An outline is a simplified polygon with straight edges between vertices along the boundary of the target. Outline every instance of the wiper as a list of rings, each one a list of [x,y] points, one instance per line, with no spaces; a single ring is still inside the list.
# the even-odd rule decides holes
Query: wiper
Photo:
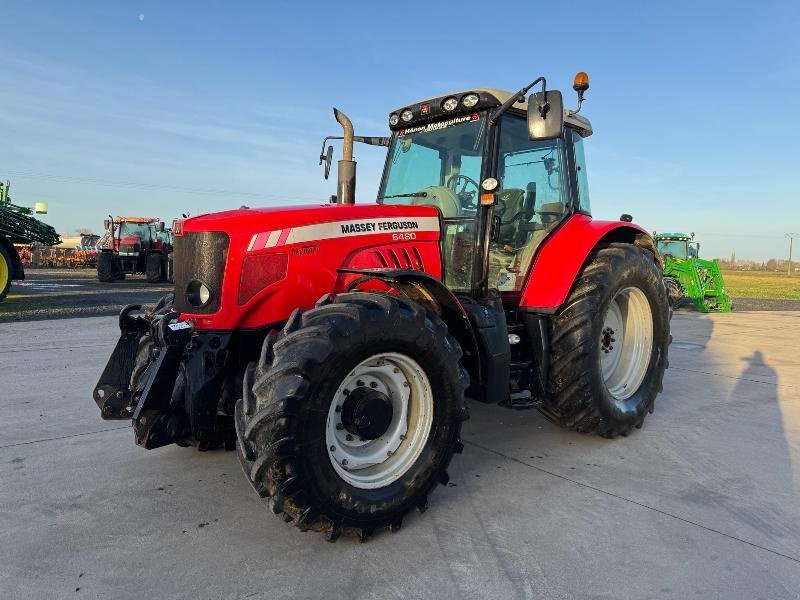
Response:
[[[391,195],[378,197],[377,200],[394,198],[409,197],[427,197],[429,193],[422,191],[420,192],[408,193]]]

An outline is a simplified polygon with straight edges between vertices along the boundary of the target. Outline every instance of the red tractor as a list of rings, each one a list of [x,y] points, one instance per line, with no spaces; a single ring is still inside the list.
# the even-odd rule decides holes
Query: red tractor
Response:
[[[109,282],[124,279],[126,274],[145,274],[147,281],[153,283],[171,280],[171,255],[173,248],[173,234],[158,218],[120,217],[113,219],[109,216],[105,223],[106,234],[100,242],[103,247],[97,258],[97,271],[99,282]]]
[[[658,253],[650,235],[624,214],[618,222],[591,219],[583,144],[592,131],[589,121],[578,113],[589,78],[577,75],[578,109],[564,111],[560,92],[547,90],[543,77],[515,93],[478,88],[407,104],[389,114],[390,138],[355,137],[348,117],[333,109],[343,129],[343,159],[338,162],[337,194],[329,204],[227,211],[175,221],[175,289],[150,312],[131,304],[120,313],[121,337],[93,393],[104,419],[132,419],[136,443],[148,449],[170,444],[236,448],[247,479],[274,512],[304,530],[321,531],[332,541],[345,532],[367,539],[378,528],[397,530],[409,509],[424,510],[434,486],[448,482],[447,469],[454,453],[461,452],[460,429],[468,414],[466,399],[518,409],[535,408],[560,426],[612,438],[641,427],[662,387],[669,339],[669,310]],[[355,204],[354,140],[389,147],[376,203]],[[320,158],[330,170],[331,149]],[[542,90],[526,95],[538,83]]]

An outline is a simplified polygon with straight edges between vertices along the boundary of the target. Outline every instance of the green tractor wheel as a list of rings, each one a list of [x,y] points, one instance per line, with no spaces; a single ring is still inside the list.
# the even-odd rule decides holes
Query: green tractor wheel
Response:
[[[0,245],[0,303],[5,298],[9,290],[11,283],[11,279],[12,267],[11,258],[6,248]]]

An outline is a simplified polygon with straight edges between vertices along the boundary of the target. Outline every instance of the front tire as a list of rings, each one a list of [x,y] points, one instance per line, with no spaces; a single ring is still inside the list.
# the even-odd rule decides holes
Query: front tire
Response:
[[[647,413],[653,412],[655,398],[662,388],[662,381],[667,362],[670,311],[660,269],[650,251],[630,244],[615,243],[599,248],[589,257],[563,307],[551,320],[551,348],[548,392],[540,409],[547,417],[563,427],[611,438],[628,433],[635,427],[640,429]]]
[[[684,298],[684,294],[683,289],[678,280],[673,277],[664,277],[664,281],[667,292],[669,304],[673,308],[678,308],[683,304]]]
[[[147,282],[152,283],[158,283],[164,280],[164,263],[162,255],[158,253],[151,253],[146,258],[145,274]]]
[[[114,258],[111,252],[101,252],[98,257],[97,264],[97,270],[98,280],[101,282],[108,283],[113,282],[117,279],[114,267]]]
[[[469,379],[460,362],[461,348],[438,316],[401,297],[367,293],[350,293],[290,319],[282,333],[267,337],[259,364],[251,364],[244,376],[243,397],[235,407],[239,454],[245,473],[260,496],[270,499],[272,510],[300,528],[322,531],[333,542],[342,532],[357,534],[363,542],[378,528],[399,529],[404,515],[413,508],[426,509],[429,492],[438,484],[448,482],[447,469],[454,452],[461,451],[460,428],[466,413],[464,394]]]

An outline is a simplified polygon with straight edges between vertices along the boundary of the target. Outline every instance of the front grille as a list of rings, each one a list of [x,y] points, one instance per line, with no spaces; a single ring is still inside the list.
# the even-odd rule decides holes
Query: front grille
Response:
[[[190,232],[175,238],[173,258],[175,289],[174,308],[180,312],[200,314],[208,314],[216,312],[220,306],[222,287],[229,243],[228,234],[221,232]],[[189,304],[186,297],[187,285],[194,280],[202,281],[211,291],[211,296],[206,306],[198,307]]]

